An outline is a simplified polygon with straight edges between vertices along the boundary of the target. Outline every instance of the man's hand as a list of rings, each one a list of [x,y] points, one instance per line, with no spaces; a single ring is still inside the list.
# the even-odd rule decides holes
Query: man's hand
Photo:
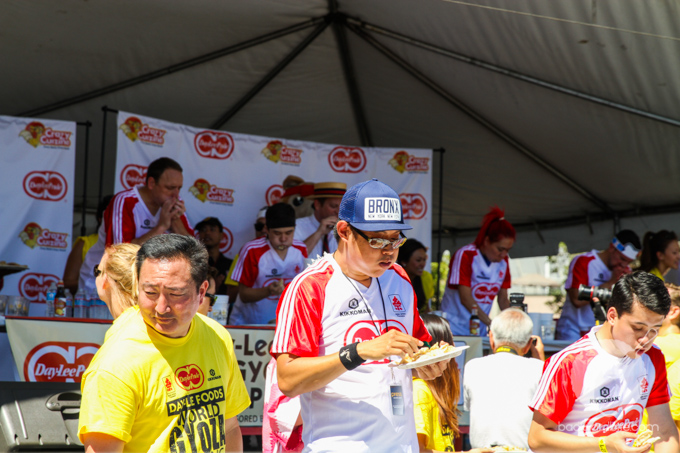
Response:
[[[543,361],[545,360],[544,345],[540,336],[533,335],[531,336],[530,345],[531,343],[530,349],[532,357]]]
[[[176,199],[171,209],[172,219],[176,220],[182,217],[186,210],[185,205],[183,200]]]
[[[403,357],[406,355],[414,355],[424,343],[416,338],[396,330],[391,330],[386,333],[379,336],[371,340],[360,342],[357,346],[357,352],[362,359],[369,361],[375,361],[384,359],[390,356],[398,356]]]
[[[637,447],[627,446],[626,440],[635,438],[637,434],[624,431],[620,431],[605,437],[605,444],[609,452],[626,453],[645,453],[651,450],[651,445]]]
[[[317,231],[321,233],[323,235],[325,235],[332,231],[332,230],[334,226],[338,221],[338,217],[334,216],[330,216],[325,218],[320,221],[320,223],[319,227]]]
[[[176,200],[171,198],[164,202],[161,206],[161,212],[159,218],[158,226],[162,227],[164,231],[170,230],[172,224],[174,213],[173,212]]]
[[[269,293],[270,296],[279,295],[283,292],[285,286],[284,281],[283,279],[280,279],[273,282],[267,286]]]

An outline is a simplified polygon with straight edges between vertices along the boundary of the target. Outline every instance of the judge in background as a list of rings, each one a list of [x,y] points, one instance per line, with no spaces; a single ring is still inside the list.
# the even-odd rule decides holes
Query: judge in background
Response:
[[[429,311],[429,301],[434,295],[435,290],[433,277],[430,272],[426,271],[425,267],[427,263],[427,249],[422,243],[415,239],[409,238],[399,250],[399,254],[396,262],[401,265],[407,273],[411,282],[417,297],[417,305],[419,313],[425,313]]]

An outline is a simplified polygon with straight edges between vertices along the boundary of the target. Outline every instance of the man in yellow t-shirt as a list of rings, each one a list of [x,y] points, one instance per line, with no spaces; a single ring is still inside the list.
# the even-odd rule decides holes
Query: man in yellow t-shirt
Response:
[[[79,423],[79,436],[87,452],[242,451],[241,433],[236,417],[250,402],[234,353],[232,339],[223,327],[202,315],[194,316],[207,288],[208,257],[205,249],[195,238],[174,234],[155,236],[144,244],[137,255],[137,271],[139,286],[139,306],[130,308],[135,311],[101,347],[83,376],[81,387],[83,395]]]

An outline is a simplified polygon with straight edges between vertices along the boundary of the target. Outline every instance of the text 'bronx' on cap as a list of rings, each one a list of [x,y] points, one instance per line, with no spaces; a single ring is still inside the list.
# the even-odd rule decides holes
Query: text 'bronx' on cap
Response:
[[[339,211],[339,219],[346,221],[355,228],[366,231],[408,230],[413,228],[403,222],[403,215],[401,203],[399,196],[392,188],[376,179],[372,179],[355,185],[349,188],[342,199]]]

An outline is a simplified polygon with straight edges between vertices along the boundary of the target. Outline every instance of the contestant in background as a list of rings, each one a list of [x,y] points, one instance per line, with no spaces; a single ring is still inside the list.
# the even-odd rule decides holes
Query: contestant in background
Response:
[[[514,244],[516,235],[514,227],[504,218],[504,211],[495,206],[484,216],[481,228],[474,242],[459,249],[451,259],[448,285],[442,300],[441,310],[445,313],[454,335],[470,335],[470,324],[471,310],[476,308],[481,324],[479,331],[480,336],[487,336],[487,327],[491,322],[489,316],[495,296],[498,296],[499,307],[503,310],[509,307],[508,289],[511,285],[508,254]]]
[[[397,261],[404,269],[409,277],[417,297],[417,305],[419,313],[425,313],[429,311],[429,306],[428,301],[434,296],[434,282],[431,273],[425,270],[427,259],[427,249],[422,243],[415,239],[409,238],[400,249]]]
[[[128,309],[138,304],[138,289],[136,273],[136,255],[141,245],[129,243],[122,243],[107,247],[98,265],[94,267],[95,282],[99,298],[106,303],[114,319],[114,324],[106,333],[105,340],[109,338],[120,326],[126,319],[134,315],[137,311]]]
[[[676,362],[680,360],[680,287],[674,284],[666,283],[666,287],[671,298],[671,306],[669,312],[664,319],[659,334],[653,342],[659,347],[664,354],[666,367],[668,370]]]
[[[674,232],[666,230],[662,230],[658,232],[648,232],[644,235],[640,260],[640,269],[650,273],[665,281],[664,276],[671,268],[677,270],[680,263],[680,247],[677,236]]]
[[[413,380],[414,414],[418,441],[421,453],[427,452],[454,451],[454,439],[459,435],[457,403],[460,392],[460,384],[459,371],[455,360],[452,360],[441,376],[431,380],[426,381],[418,377],[414,371]],[[441,317],[431,314],[425,314],[421,317],[432,338],[431,345],[442,341],[452,345],[453,337],[448,322]],[[469,451],[473,453],[480,453],[493,452],[492,448],[477,448]]]

